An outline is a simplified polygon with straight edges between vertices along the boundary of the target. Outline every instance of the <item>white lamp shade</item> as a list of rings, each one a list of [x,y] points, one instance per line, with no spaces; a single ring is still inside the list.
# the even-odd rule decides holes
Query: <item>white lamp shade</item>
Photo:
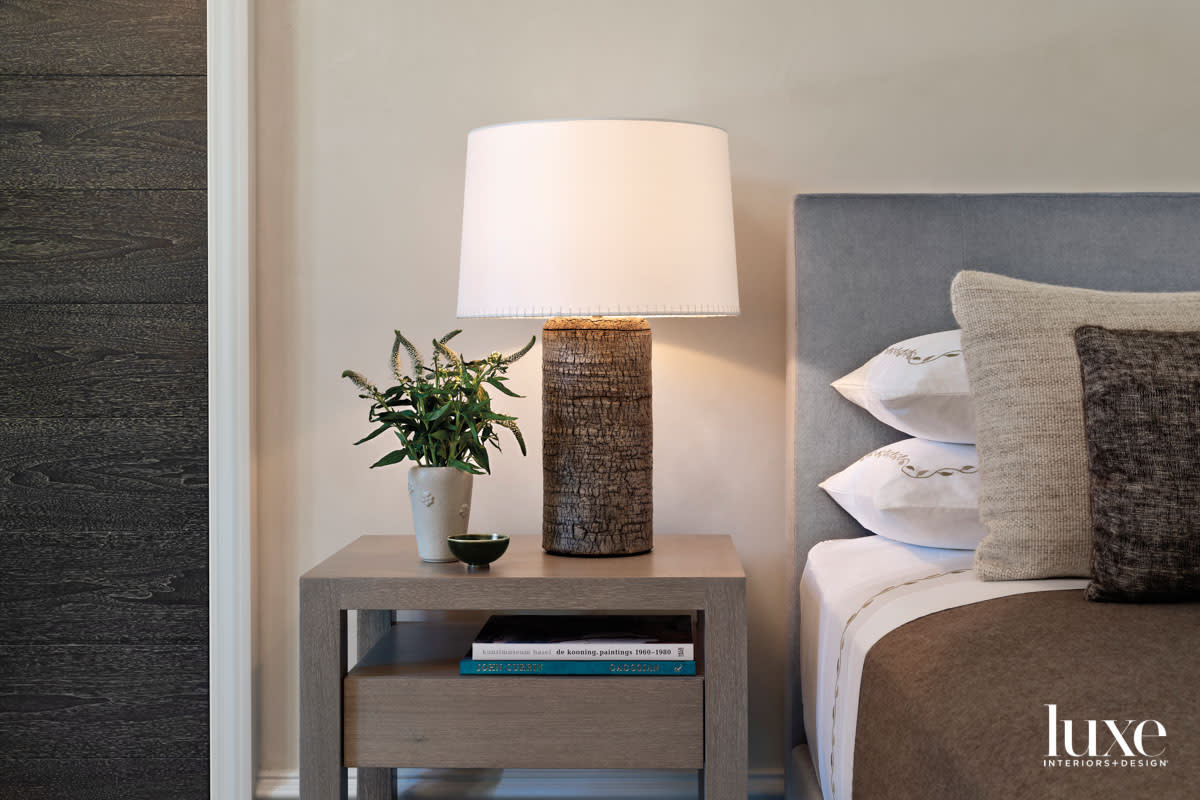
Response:
[[[472,130],[468,140],[458,304],[458,317],[657,316],[733,315],[739,311],[727,133],[719,129],[692,123],[642,120],[567,120],[511,123]]]

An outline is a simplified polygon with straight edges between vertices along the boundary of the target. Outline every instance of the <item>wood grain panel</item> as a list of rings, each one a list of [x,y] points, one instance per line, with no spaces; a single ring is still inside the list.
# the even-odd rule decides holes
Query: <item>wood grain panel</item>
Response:
[[[208,680],[207,647],[187,645],[163,646],[75,645],[0,645],[0,738],[0,752],[8,759],[45,758],[121,758],[135,753],[143,757],[206,758],[208,751]]]
[[[378,642],[392,632],[392,612],[388,610],[360,610],[356,612],[357,620],[357,658],[361,659],[367,655]],[[396,781],[394,771],[389,768],[360,768],[357,773],[357,790],[358,800],[396,800]]]
[[[100,532],[57,531],[36,533],[0,532],[0,550],[4,551],[5,577],[0,582],[0,644],[132,643],[139,644],[205,644],[208,635],[207,538],[196,531]]]
[[[205,78],[199,77],[19,77],[0,77],[0,178],[1,189],[137,189],[158,188],[197,189],[206,186],[206,155]]]
[[[193,416],[164,419],[104,419],[80,418],[54,419],[0,418],[0,530],[50,531],[173,530],[207,531],[207,419],[202,405]]]
[[[208,760],[199,758],[39,759],[16,760],[0,756],[0,800],[162,800],[209,800]]]
[[[461,563],[430,563],[421,561],[417,554],[415,538],[411,535],[369,535],[360,537],[306,573],[303,578],[414,579],[445,583],[454,591],[479,583],[506,583],[528,578],[551,580],[585,580],[620,581],[632,592],[648,581],[683,580],[703,589],[709,579],[744,579],[745,574],[730,537],[721,535],[667,534],[655,542],[655,549],[651,553],[621,558],[576,558],[551,555],[543,552],[541,536],[533,534],[514,534],[507,552],[486,571],[466,571]],[[365,606],[365,608],[407,608],[402,606]],[[662,607],[651,600],[646,607]]]
[[[714,582],[709,588],[709,595],[700,618],[704,647],[704,667],[706,679],[705,724],[705,763],[701,784],[703,798],[741,798],[747,795],[748,731],[747,642],[744,582]]]
[[[704,766],[703,677],[495,677],[412,675],[359,677],[352,671],[344,681],[344,757],[346,766],[421,766],[455,768],[667,768],[694,769]]]
[[[300,721],[299,764],[301,795],[306,799],[347,800],[347,774],[342,755],[342,682],[347,668],[347,612],[336,607],[330,594],[323,586],[300,583]]]
[[[0,73],[41,74],[204,74],[206,66],[205,43],[205,3],[201,0],[6,0],[0,4],[0,30],[4,30],[4,43],[0,50]]]
[[[393,624],[344,679],[344,755],[346,766],[524,767],[537,768],[699,768],[703,759],[704,677],[498,677],[458,675],[458,662],[479,630],[476,623],[427,623]]]
[[[0,370],[7,387],[0,397],[0,418],[35,414],[44,417],[177,417],[204,414],[207,404],[207,309],[205,305],[16,304],[0,306]]]
[[[140,800],[208,798],[206,253],[207,249],[205,0],[0,0],[0,386],[0,708],[0,800]]]
[[[0,303],[44,302],[57,303],[205,303],[207,295],[206,193],[202,191],[117,191],[84,191],[0,192]]]

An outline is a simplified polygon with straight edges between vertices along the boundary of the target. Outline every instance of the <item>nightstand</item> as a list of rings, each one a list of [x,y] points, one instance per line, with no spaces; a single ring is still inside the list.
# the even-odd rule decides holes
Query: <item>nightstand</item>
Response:
[[[699,769],[702,796],[710,800],[740,800],[747,795],[747,716],[745,576],[729,536],[660,535],[651,554],[616,558],[573,558],[545,554],[538,535],[517,535],[506,554],[488,570],[470,572],[461,564],[421,563],[412,536],[362,536],[300,578],[300,786],[305,799],[346,798],[346,767],[360,767],[360,794],[387,797],[388,774],[381,769],[395,767],[608,769]],[[458,663],[474,633],[461,625],[390,622],[392,610],[434,610],[695,613],[697,676],[459,676]],[[347,609],[359,611],[360,661],[347,673]]]

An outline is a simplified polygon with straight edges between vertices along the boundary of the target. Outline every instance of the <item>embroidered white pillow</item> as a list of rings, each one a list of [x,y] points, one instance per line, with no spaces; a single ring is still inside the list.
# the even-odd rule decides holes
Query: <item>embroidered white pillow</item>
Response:
[[[978,461],[975,446],[918,439],[908,439],[873,451],[818,485],[866,529],[887,538],[919,546],[974,550],[985,533],[979,518],[979,494]]]
[[[973,444],[975,440],[974,410],[961,348],[961,330],[951,330],[911,338],[890,346],[859,368],[831,384],[842,396],[866,410],[882,422],[912,436],[940,441]]]

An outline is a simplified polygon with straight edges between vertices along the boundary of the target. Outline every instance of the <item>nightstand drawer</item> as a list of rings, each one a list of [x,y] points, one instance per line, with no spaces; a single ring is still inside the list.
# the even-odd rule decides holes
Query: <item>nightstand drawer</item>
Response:
[[[699,768],[703,766],[703,677],[491,677],[409,674],[363,677],[347,675],[344,685],[344,766],[394,766],[536,768]]]
[[[459,676],[459,661],[478,632],[478,624],[427,622],[393,624],[343,680],[343,763],[349,767],[417,766],[451,768],[700,768],[703,763],[704,676],[580,676]]]

